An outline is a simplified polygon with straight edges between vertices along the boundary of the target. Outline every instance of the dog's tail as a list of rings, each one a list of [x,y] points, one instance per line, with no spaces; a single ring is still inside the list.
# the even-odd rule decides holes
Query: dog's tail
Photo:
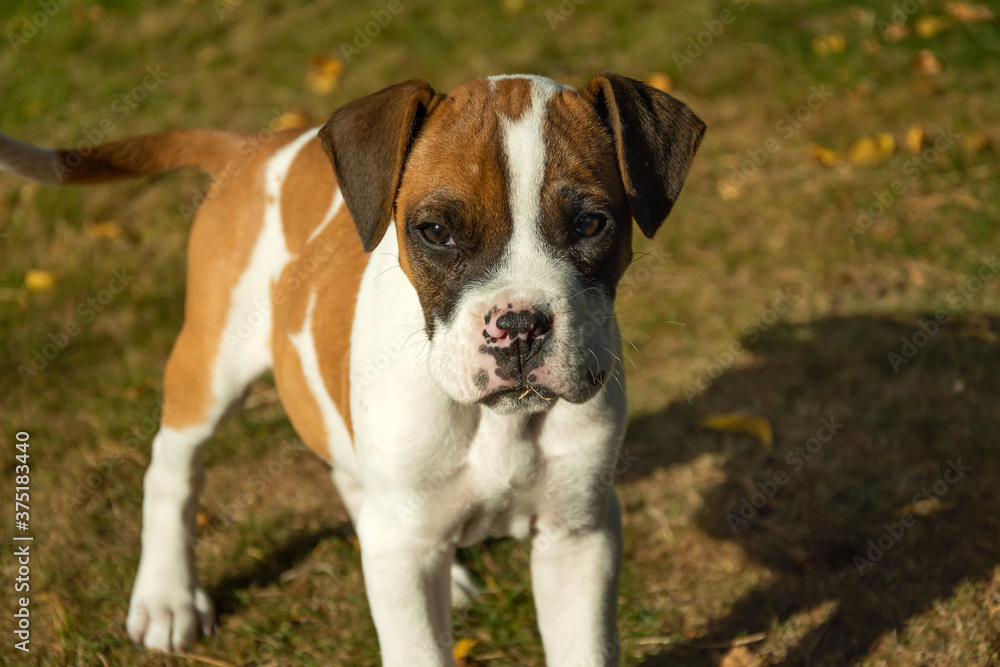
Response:
[[[151,175],[181,167],[196,167],[212,173],[220,173],[237,153],[246,135],[216,130],[189,129],[148,134],[117,140],[80,150],[68,150],[41,148],[0,133],[0,170],[32,180],[50,184],[90,184]]]

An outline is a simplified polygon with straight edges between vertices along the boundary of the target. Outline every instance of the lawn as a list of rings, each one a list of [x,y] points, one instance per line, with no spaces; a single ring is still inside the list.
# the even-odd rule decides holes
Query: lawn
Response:
[[[707,122],[708,130],[678,205],[655,239],[641,241],[617,305],[627,345],[631,421],[618,468],[626,549],[619,613],[624,665],[676,665],[991,665],[1000,662],[1000,210],[1000,24],[986,7],[934,0],[850,4],[826,0],[683,2],[584,0],[457,2],[169,0],[6,0],[0,12],[0,131],[43,145],[68,147],[169,128],[206,126],[260,133],[278,123],[322,122],[340,104],[395,82],[421,76],[442,90],[493,72],[533,72],[579,86],[601,70],[615,70],[669,88]],[[138,652],[124,637],[124,619],[138,558],[141,482],[157,420],[163,366],[182,320],[187,211],[208,185],[203,175],[186,172],[88,189],[37,186],[0,174],[0,542],[0,663],[40,665],[372,665],[378,661],[355,538],[323,465],[302,447],[281,409],[270,377],[256,383],[241,414],[227,422],[209,445],[198,566],[219,612],[219,632],[181,657]],[[530,588],[527,545],[501,539],[462,553],[486,590],[472,606],[455,614],[455,637],[475,640],[465,665],[543,665]],[[31,653],[14,649],[14,537],[15,433],[30,432]]]

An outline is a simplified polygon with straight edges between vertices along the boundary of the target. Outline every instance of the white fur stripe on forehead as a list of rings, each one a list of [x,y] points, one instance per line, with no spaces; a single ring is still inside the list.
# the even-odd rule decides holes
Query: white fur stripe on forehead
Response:
[[[551,255],[545,251],[547,244],[541,233],[541,196],[545,171],[546,153],[544,130],[549,102],[553,95],[566,87],[547,78],[527,75],[528,76],[491,77],[491,88],[499,79],[516,78],[529,80],[531,87],[531,104],[517,120],[504,119],[502,126],[509,188],[509,204],[512,221],[512,234],[506,254],[504,277],[510,279],[517,277],[518,281],[547,278],[553,275]]]

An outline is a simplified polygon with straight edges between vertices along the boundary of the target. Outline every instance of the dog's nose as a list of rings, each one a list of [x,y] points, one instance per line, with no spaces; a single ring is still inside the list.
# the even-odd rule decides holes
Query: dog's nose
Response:
[[[543,349],[548,347],[547,342],[553,327],[553,316],[545,310],[535,307],[510,304],[505,308],[496,308],[485,316],[483,334],[486,340],[482,351],[494,356],[497,363],[497,375],[506,380],[512,380],[523,384],[534,381],[534,376],[529,372],[543,363],[544,355]]]
[[[509,311],[500,315],[496,318],[495,325],[498,330],[512,339],[516,338],[522,341],[531,341],[542,338],[551,330],[551,318],[541,311],[530,309],[531,310]]]
[[[519,310],[509,308],[495,310],[486,316],[484,334],[491,339],[490,343],[498,343],[502,347],[517,343],[530,343],[534,341],[542,342],[552,327],[552,316],[536,308],[523,308]]]

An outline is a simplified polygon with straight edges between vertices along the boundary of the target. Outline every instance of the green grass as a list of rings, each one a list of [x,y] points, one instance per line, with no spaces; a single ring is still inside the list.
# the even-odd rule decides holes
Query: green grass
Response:
[[[627,348],[632,419],[625,446],[631,461],[618,486],[625,513],[626,560],[619,608],[625,665],[716,665],[730,639],[765,632],[747,647],[762,665],[991,665],[1000,660],[1000,498],[995,481],[1000,475],[1000,276],[958,293],[999,245],[1000,37],[996,22],[957,24],[928,39],[912,32],[919,18],[945,13],[944,1],[928,0],[906,22],[912,33],[895,43],[883,39],[877,27],[897,3],[881,2],[864,10],[836,1],[665,3],[588,0],[551,29],[558,2],[411,3],[347,65],[339,87],[328,95],[309,91],[304,82],[312,54],[335,56],[383,3],[243,1],[221,20],[211,2],[67,2],[16,53],[10,41],[40,4],[18,0],[0,9],[0,130],[38,144],[75,146],[108,119],[108,139],[176,127],[208,126],[258,132],[280,111],[300,110],[316,123],[353,98],[407,78],[422,77],[442,90],[496,72],[539,72],[578,86],[605,68],[642,78],[661,71],[710,127],[678,206],[654,240],[636,242],[641,252],[618,307]],[[138,652],[124,639],[124,617],[138,555],[141,479],[148,457],[163,366],[181,322],[186,237],[178,206],[206,184],[200,175],[184,173],[91,189],[50,189],[0,177],[0,436],[6,509],[14,475],[13,434],[27,429],[32,435],[33,617],[32,654],[21,655],[4,629],[0,663],[45,665],[180,665],[205,663]],[[233,665],[377,664],[377,649],[352,534],[321,463],[303,452],[219,530],[207,529],[197,551],[201,575],[221,611],[218,635],[191,648],[195,655]],[[478,639],[470,658],[485,665],[542,665],[524,544],[497,540],[462,554],[487,589],[480,601],[455,615],[455,636]],[[255,406],[223,426],[209,448],[204,513],[217,520],[294,435],[266,379],[254,385]],[[859,136],[889,131],[899,143],[915,123],[933,140],[947,128],[988,142],[975,150],[961,141],[925,166],[880,218],[852,242],[843,230],[906,170],[910,155],[902,149],[879,167],[821,166],[809,156],[813,142],[844,155]],[[973,468],[941,498],[948,510],[919,520],[861,577],[855,563],[920,490],[940,479],[950,460]],[[748,436],[699,429],[707,414],[741,410],[760,413],[774,425],[775,443],[767,449]],[[790,478],[741,530],[733,533],[726,517],[780,470]],[[894,373],[889,357],[939,308],[948,308],[950,321]],[[39,375],[23,383],[17,368],[75,321],[81,330]],[[785,458],[832,416],[843,427],[798,471]],[[674,56],[728,8],[736,18],[679,72]],[[116,269],[136,277],[90,322],[76,308],[106,287]],[[771,137],[778,146],[730,199],[718,190]],[[786,137],[777,123],[808,102],[813,86],[827,86],[833,94]],[[157,66],[169,75],[123,116],[117,102]],[[53,291],[25,291],[24,275],[33,268],[55,273]],[[92,240],[83,222],[118,221],[123,238]],[[920,49],[931,49],[944,69],[922,76],[910,65]],[[814,37],[842,34],[844,53],[821,56],[812,50]],[[777,322],[760,325],[777,291],[793,296]],[[0,581],[7,601],[17,563],[0,549]],[[14,529],[4,509],[0,535],[7,545]]]

